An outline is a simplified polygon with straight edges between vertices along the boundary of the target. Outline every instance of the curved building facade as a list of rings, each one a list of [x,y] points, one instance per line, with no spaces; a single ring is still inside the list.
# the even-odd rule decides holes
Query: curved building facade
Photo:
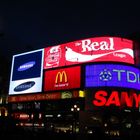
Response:
[[[11,114],[17,119],[19,120],[19,124],[23,126],[27,124],[33,125],[34,122],[37,125],[41,125],[44,129],[56,131],[66,131],[70,133],[93,135],[100,132],[103,135],[109,137],[117,137],[124,136],[133,129],[133,133],[135,136],[138,132],[134,130],[140,126],[139,112],[140,100],[140,96],[139,92],[140,88],[140,73],[138,52],[139,52],[138,46],[135,45],[134,41],[119,37],[109,37],[98,37],[90,38],[53,46],[48,46],[45,48],[33,51],[15,55],[13,56],[10,81],[9,90],[9,102]],[[132,127],[135,123],[136,128]],[[21,121],[24,120],[24,123]]]

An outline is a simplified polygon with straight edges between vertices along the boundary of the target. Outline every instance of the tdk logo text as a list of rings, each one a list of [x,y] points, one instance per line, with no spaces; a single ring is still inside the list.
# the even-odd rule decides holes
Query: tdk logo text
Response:
[[[31,61],[29,62],[28,62],[18,67],[18,71],[24,71],[28,69],[29,69],[35,65],[35,61]]]
[[[35,84],[35,82],[33,81],[28,81],[30,82],[26,82],[19,85],[14,88],[14,91],[17,92],[23,91],[28,89],[34,86]]]

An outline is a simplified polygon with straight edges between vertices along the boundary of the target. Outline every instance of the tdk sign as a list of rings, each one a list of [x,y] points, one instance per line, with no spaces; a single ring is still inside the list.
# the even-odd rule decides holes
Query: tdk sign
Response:
[[[105,86],[112,87],[116,87],[131,88],[140,90],[140,70],[138,68],[131,66],[124,65],[118,64],[109,64],[105,63],[107,64],[102,64],[86,65],[85,72],[86,75],[85,80],[85,87],[89,87],[87,88],[93,87],[97,87],[102,86],[107,87]]]
[[[14,88],[14,91],[17,92],[23,91],[29,89],[35,85],[35,82],[33,81],[28,81],[30,82],[26,82],[19,85]]]
[[[35,65],[35,61],[31,61],[29,62],[28,62],[18,67],[18,71],[23,71],[27,70],[31,68]]]

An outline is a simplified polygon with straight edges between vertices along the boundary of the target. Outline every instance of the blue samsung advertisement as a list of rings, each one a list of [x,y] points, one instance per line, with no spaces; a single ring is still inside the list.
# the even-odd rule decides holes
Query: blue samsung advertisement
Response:
[[[21,54],[15,55],[13,56],[11,72],[10,82],[9,91],[9,95],[12,95],[26,93],[41,92],[42,90],[42,80],[43,66],[43,62],[44,50],[42,49],[34,51],[33,51]]]
[[[139,90],[140,88],[140,70],[138,68],[131,66],[122,65],[118,64],[95,64],[91,65],[86,65],[85,70],[85,86],[86,88],[106,86],[111,87],[117,87],[130,88]]]

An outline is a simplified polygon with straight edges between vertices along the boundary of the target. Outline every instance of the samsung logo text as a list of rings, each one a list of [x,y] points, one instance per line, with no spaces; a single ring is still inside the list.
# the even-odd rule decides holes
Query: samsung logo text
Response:
[[[35,65],[35,61],[31,61],[29,62],[28,62],[18,67],[18,71],[23,71],[27,70],[31,68]]]
[[[28,81],[30,82],[26,82],[19,85],[14,88],[14,91],[17,92],[24,91],[28,89],[29,89],[35,85],[35,82],[33,81]]]

